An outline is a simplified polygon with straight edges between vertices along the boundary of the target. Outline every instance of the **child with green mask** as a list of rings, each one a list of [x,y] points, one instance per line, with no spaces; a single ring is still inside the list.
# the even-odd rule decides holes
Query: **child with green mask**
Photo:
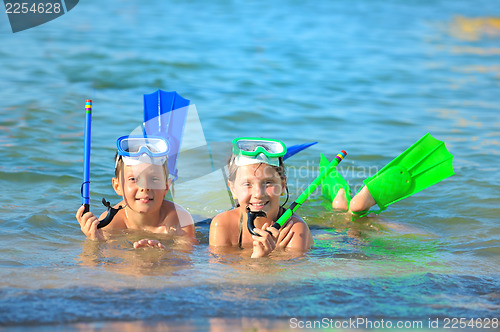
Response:
[[[313,243],[311,233],[306,223],[295,213],[280,231],[270,226],[286,211],[280,204],[280,197],[284,195],[286,190],[286,178],[283,157],[287,151],[285,145],[281,141],[259,138],[238,138],[233,141],[233,153],[230,158],[228,164],[229,175],[228,184],[232,194],[239,204],[236,208],[219,214],[212,220],[209,233],[209,244],[213,247],[229,247],[252,248],[251,258],[267,256],[277,248],[288,248],[303,251],[308,250]],[[260,215],[255,220],[255,228],[250,231],[247,227],[249,211]]]

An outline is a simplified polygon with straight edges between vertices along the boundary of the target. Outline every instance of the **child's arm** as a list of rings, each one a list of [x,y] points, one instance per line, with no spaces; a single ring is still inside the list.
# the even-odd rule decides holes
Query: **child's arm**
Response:
[[[188,236],[192,238],[195,238],[195,232],[194,221],[190,213],[186,211],[183,211],[179,217],[180,225],[187,225],[182,227],[182,231]]]
[[[183,227],[182,228],[186,235],[190,237],[195,238],[195,229],[194,224],[193,224]]]
[[[193,240],[193,243],[196,243],[194,221],[190,213],[179,205],[169,201],[165,200],[164,201],[162,209],[164,209],[166,216],[161,225],[151,230],[154,233],[161,233],[179,236],[183,236],[188,237]]]
[[[175,208],[175,213],[170,214],[175,220],[175,222],[171,221],[166,222],[167,225],[175,225],[173,230],[181,230],[180,234],[185,235],[191,238],[195,239],[195,233],[194,220],[189,212],[179,205],[172,202],[168,203],[173,204],[174,210]],[[170,230],[167,230],[166,233],[170,233]],[[172,227],[169,228],[172,229]]]
[[[81,227],[82,232],[90,239],[95,240],[105,240],[103,233],[101,229],[96,229],[99,222],[97,218],[92,212],[87,212],[82,216],[84,209],[83,204],[77,211],[76,218],[79,223]]]
[[[181,228],[184,238],[190,242],[192,244],[197,244],[199,243],[197,239],[196,240],[194,221],[190,213],[186,211],[186,216],[182,217],[184,218],[183,225],[187,225]]]

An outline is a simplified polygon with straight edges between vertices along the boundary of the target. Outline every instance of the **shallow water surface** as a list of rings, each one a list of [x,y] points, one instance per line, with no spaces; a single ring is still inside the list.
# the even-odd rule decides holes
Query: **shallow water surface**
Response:
[[[165,329],[169,326],[194,330],[254,328],[276,330],[290,328],[291,318],[306,320],[363,318],[423,321],[450,317],[487,318],[500,317],[499,167],[500,121],[498,101],[500,69],[500,7],[489,1],[411,1],[261,2],[166,2],[113,0],[95,4],[80,2],[71,12],[47,24],[12,35],[5,16],[0,22],[2,41],[0,79],[0,184],[2,191],[0,210],[0,326],[11,329],[64,327],[75,329]],[[186,126],[185,142],[199,143],[208,155],[204,139],[211,144],[211,156],[220,161],[227,157],[227,143],[237,136],[267,136],[283,140],[288,145],[318,140],[318,144],[289,159],[287,173],[292,201],[318,173],[319,152],[332,157],[343,148],[349,155],[338,168],[356,191],[366,177],[373,174],[427,132],[445,143],[454,156],[455,176],[392,206],[380,215],[353,222],[345,213],[332,212],[323,197],[316,192],[299,211],[311,228],[316,246],[302,257],[280,252],[269,259],[253,260],[239,250],[211,251],[208,246],[209,219],[230,206],[224,183],[219,177],[188,182],[182,171],[196,173],[186,151],[175,196],[196,217],[199,244],[191,248],[166,237],[167,250],[132,250],[132,242],[146,235],[126,231],[105,244],[85,240],[73,215],[79,206],[83,153],[84,99],[94,100],[91,172],[91,210],[101,212],[100,197],[118,201],[111,187],[115,139],[132,131],[142,122],[142,95],[159,89],[177,91],[195,105],[204,135]]]

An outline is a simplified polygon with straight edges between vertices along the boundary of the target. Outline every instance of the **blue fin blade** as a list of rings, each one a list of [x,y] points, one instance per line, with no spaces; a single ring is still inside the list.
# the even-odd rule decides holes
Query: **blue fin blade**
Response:
[[[158,135],[167,139],[170,146],[170,151],[168,161],[169,172],[177,179],[176,161],[179,153],[188,110],[186,106],[190,105],[190,100],[184,98],[174,91],[170,92],[159,90],[151,94],[144,94],[144,133],[148,135]],[[172,112],[174,109],[179,111]]]
[[[174,91],[168,92],[161,90],[157,90],[156,92],[149,94],[144,94],[144,121],[145,123],[152,119],[156,118],[160,115],[176,109],[188,106],[190,104],[190,100],[184,98]]]
[[[285,160],[303,150],[313,145],[317,144],[317,142],[314,142],[310,143],[306,143],[295,145],[288,147],[287,148],[287,152],[283,158]]]

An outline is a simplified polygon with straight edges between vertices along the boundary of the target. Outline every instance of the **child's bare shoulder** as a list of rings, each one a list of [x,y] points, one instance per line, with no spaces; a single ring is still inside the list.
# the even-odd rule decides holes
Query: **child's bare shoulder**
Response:
[[[184,208],[180,205],[175,203],[168,200],[164,200],[162,206],[162,214],[165,215],[164,224],[167,225],[173,225],[178,223],[182,226],[188,225],[194,223],[191,214]]]
[[[209,244],[212,246],[232,246],[238,237],[239,229],[239,213],[236,208],[232,210],[226,211],[219,214],[213,218],[210,225],[209,236]]]
[[[291,221],[293,221],[292,231],[303,230],[309,230],[309,228],[306,222],[299,216],[295,214],[293,214],[291,218]]]
[[[222,212],[217,215],[212,219],[211,226],[218,227],[228,227],[236,223],[239,219],[239,213],[236,208],[231,210]]]
[[[183,213],[189,214],[189,212],[184,208],[180,205],[171,201],[164,199],[162,205],[162,209],[167,212],[175,212],[185,214]]]
[[[294,238],[293,236],[291,243],[286,247],[299,249],[303,250],[308,249],[313,245],[314,245],[314,241],[310,230],[307,224],[299,215],[293,214],[291,218],[293,222],[290,232],[294,232]],[[298,241],[293,239],[295,238],[299,238]]]

